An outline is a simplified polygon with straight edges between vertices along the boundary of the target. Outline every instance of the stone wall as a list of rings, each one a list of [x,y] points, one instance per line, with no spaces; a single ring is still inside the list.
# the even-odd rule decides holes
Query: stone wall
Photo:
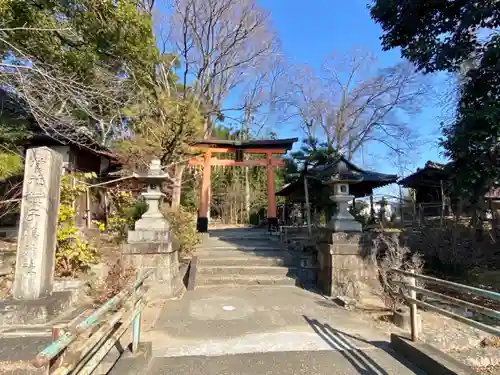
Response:
[[[378,276],[376,268],[372,262],[370,256],[370,252],[374,235],[368,232],[358,233],[350,233],[334,232],[325,228],[321,232],[318,238],[318,266],[317,275],[318,285],[325,294],[331,296],[345,296],[357,298],[378,287]]]
[[[153,275],[147,280],[152,281],[159,282],[176,277],[179,270],[179,261],[173,258],[178,256],[178,252],[171,252],[169,253],[151,250],[147,248],[153,247],[148,244],[143,246],[137,244],[131,245],[126,243],[123,247],[125,251],[122,258],[127,266],[131,266],[137,270],[141,270],[144,272],[150,270],[154,271]]]
[[[497,240],[491,239],[491,233],[482,234],[474,232],[473,228],[459,227],[446,227],[442,228],[437,224],[433,226],[426,226],[415,228],[405,228],[400,231],[367,231],[360,233],[335,233],[325,228],[320,231],[320,235],[316,236],[318,254],[317,283],[324,293],[331,296],[344,295],[355,297],[360,293],[378,288],[378,274],[376,268],[371,259],[374,239],[380,235],[391,237],[401,246],[408,247],[410,254],[417,253],[421,254],[427,266],[438,270],[443,273],[450,272],[454,274],[458,272],[470,270],[476,267],[488,267],[496,269],[500,266],[500,253]],[[378,257],[384,254],[383,243],[378,250]]]
[[[173,249],[170,239],[166,243],[156,242],[136,242],[131,241],[131,233],[138,233],[134,231],[129,231],[129,244],[122,244],[122,259],[127,267],[130,266],[142,273],[152,269],[153,273],[146,282],[146,285],[154,289],[155,293],[159,293],[164,297],[168,298],[177,296],[182,292],[183,288],[180,272],[178,252]]]

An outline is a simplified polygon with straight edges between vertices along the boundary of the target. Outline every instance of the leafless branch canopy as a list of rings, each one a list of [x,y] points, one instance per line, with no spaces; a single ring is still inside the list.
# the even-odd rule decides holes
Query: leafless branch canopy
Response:
[[[59,138],[69,140],[89,146],[97,144],[106,145],[123,130],[123,109],[133,97],[127,97],[127,93],[136,93],[129,87],[130,81],[121,80],[105,69],[98,70],[96,79],[92,85],[83,84],[70,75],[64,75],[59,71],[41,63],[32,58],[27,58],[23,64],[0,63],[0,86],[11,98],[18,110],[17,117],[33,121],[48,134]]]
[[[257,5],[255,0],[176,0],[173,5],[169,24],[171,29],[171,43],[182,64],[182,79],[184,86],[190,86],[191,91],[207,105],[208,114],[220,115],[225,109],[223,105],[229,93],[259,72],[265,71],[271,62],[269,58],[277,52],[277,38],[269,24],[269,15]]]
[[[117,76],[114,69],[103,62],[95,67],[92,78],[88,83],[78,79],[76,74],[69,73],[29,55],[26,51],[9,43],[9,33],[15,32],[16,28],[2,28],[0,32],[0,43],[11,47],[12,58],[0,61],[0,89],[2,93],[2,103],[10,108],[2,107],[1,111],[9,111],[8,116],[17,120],[24,120],[35,124],[48,134],[61,140],[67,140],[87,146],[106,145],[124,132],[123,119],[126,117],[122,110],[139,95],[132,72],[127,79],[123,79],[128,73],[126,67],[122,76]],[[21,28],[25,31],[41,33],[65,33],[70,39],[74,34],[72,29],[43,29]]]
[[[415,71],[411,65],[405,62],[374,72],[375,61],[371,55],[354,52],[345,56],[333,55],[326,59],[319,74],[307,67],[298,67],[291,73],[287,84],[288,90],[281,102],[283,108],[288,117],[299,117],[303,127],[309,136],[318,137],[350,158],[363,146],[374,142],[382,144],[394,152],[401,152],[408,149],[416,138],[416,133],[409,124],[410,117],[418,112],[429,92],[430,87],[427,80]]]

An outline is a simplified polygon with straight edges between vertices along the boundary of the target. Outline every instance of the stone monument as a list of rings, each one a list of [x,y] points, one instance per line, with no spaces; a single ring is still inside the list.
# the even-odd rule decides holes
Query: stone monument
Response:
[[[355,197],[349,194],[349,183],[354,181],[345,180],[337,177],[332,177],[328,184],[333,185],[334,193],[330,198],[337,205],[337,209],[328,224],[329,228],[336,232],[362,232],[362,224],[355,219],[348,210],[348,203]]]
[[[43,298],[52,294],[54,277],[58,214],[62,167],[62,158],[58,153],[46,147],[27,149],[26,155],[18,240],[15,276],[13,287],[13,298],[21,300],[33,300]]]
[[[153,160],[150,164],[147,175],[136,177],[139,181],[147,184],[147,191],[142,194],[148,205],[148,209],[135,224],[134,230],[128,231],[128,239],[123,252],[125,262],[133,266],[141,272],[151,269],[155,272],[149,280],[157,282],[158,289],[164,297],[170,297],[179,294],[183,287],[179,270],[178,250],[172,247],[172,236],[170,224],[159,208],[164,195],[159,188],[168,176],[163,171],[159,160]]]

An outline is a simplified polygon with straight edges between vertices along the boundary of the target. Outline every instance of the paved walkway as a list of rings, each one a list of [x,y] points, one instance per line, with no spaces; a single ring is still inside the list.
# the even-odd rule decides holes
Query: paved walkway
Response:
[[[144,334],[143,340],[152,341],[155,359],[149,370],[148,374],[193,374],[197,375],[228,374],[234,375],[287,374],[368,374],[391,375],[423,374],[413,366],[396,358],[387,345],[388,337],[358,315],[340,308],[321,295],[295,287],[263,286],[218,286],[202,288],[186,293],[182,299],[166,301],[149,329]]]
[[[236,355],[229,355],[218,357],[183,357],[155,359],[150,368],[150,374],[163,375],[177,375],[181,374],[202,375],[309,375],[353,375],[358,374],[369,375],[418,374],[404,367],[386,352],[380,350],[371,352],[361,351],[352,352],[312,351],[271,353],[255,353]]]

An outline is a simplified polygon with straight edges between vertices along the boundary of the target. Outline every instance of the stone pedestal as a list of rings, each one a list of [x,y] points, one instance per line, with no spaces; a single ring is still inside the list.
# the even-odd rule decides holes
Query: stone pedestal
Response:
[[[319,236],[318,253],[318,283],[320,288],[326,295],[333,296],[345,296],[353,298],[358,298],[367,292],[374,290],[378,287],[378,276],[377,269],[371,260],[366,248],[369,241],[359,233],[341,233],[335,232],[331,229],[325,228]]]
[[[348,212],[348,203],[355,197],[349,194],[348,184],[337,183],[334,187],[335,194],[329,197],[331,200],[336,203],[337,207],[336,211],[327,225],[329,228],[337,232],[362,232],[362,224],[355,220],[355,218]]]
[[[69,309],[73,305],[81,301],[82,294],[82,288],[80,291],[74,290],[55,291],[48,297],[31,300],[8,300],[0,301],[0,326],[17,325],[26,325],[24,326],[45,324],[53,320]]]
[[[159,204],[164,195],[160,190],[156,187],[145,193],[142,193],[142,196],[146,201],[148,205],[148,209],[135,224],[135,232],[153,232],[160,231],[160,232],[167,231],[171,228],[168,222],[160,211],[159,208]],[[136,236],[132,233],[132,237]],[[129,236],[130,239],[130,233]]]
[[[151,269],[155,272],[148,280],[147,284],[154,286],[154,289],[161,292],[162,297],[172,297],[178,295],[181,291],[183,286],[179,271],[180,266],[178,256],[178,251],[174,250],[172,246],[172,235],[167,221],[163,218],[157,220],[153,227],[163,227],[163,230],[157,229],[152,230],[148,229],[138,229],[128,232],[128,243],[124,245],[123,252],[124,261],[136,269],[141,273]]]
[[[13,295],[15,299],[26,300],[34,300],[47,297],[51,295],[53,288],[57,234],[57,226],[62,167],[62,158],[58,153],[46,147],[27,149],[26,156],[23,188],[16,263],[15,278],[13,288]]]

